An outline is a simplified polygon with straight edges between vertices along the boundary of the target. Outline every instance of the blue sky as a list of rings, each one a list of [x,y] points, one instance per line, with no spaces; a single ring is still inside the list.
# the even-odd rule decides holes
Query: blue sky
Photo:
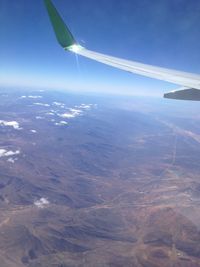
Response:
[[[200,2],[195,0],[102,0],[52,0],[80,44],[84,45],[89,49],[119,57],[155,65],[193,72],[200,73],[200,55],[199,51],[200,35]],[[20,0],[16,1],[0,0],[0,85],[30,87],[42,87],[54,89],[61,89],[65,88],[69,90],[124,94],[149,95],[160,95],[164,92],[178,87],[175,85],[131,74],[82,58],[78,58],[74,55],[63,51],[56,41],[42,0]]]

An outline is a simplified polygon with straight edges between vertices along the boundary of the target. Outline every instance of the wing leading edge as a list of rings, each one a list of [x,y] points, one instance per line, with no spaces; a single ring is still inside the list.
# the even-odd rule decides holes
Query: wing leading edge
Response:
[[[193,100],[200,101],[200,75],[159,67],[154,66],[141,63],[133,61],[121,59],[92,51],[85,48],[77,44],[73,36],[68,28],[60,16],[58,12],[50,0],[44,0],[50,19],[56,35],[57,39],[60,44],[64,49],[75,53],[85,57],[99,62],[122,70],[136,74],[169,82],[180,85],[184,87],[183,89],[165,94],[164,97],[167,98],[185,100]]]

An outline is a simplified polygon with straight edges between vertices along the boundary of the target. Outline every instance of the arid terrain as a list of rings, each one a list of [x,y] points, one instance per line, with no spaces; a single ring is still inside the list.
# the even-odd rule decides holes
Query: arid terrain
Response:
[[[7,267],[161,267],[200,267],[200,118],[198,111],[196,117],[189,109],[181,111],[183,105],[178,104],[179,110],[172,111],[176,104],[160,110],[163,102],[152,102],[143,108],[141,99],[132,99],[128,102],[124,99],[108,99],[101,97],[72,95],[60,92],[32,91],[10,91],[2,90],[0,105],[0,267]]]

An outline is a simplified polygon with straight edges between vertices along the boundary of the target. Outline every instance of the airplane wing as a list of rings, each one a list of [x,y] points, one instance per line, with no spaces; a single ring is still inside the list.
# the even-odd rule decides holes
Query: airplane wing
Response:
[[[137,62],[118,58],[95,52],[87,49],[79,45],[75,40],[73,36],[56,9],[50,0],[44,0],[50,19],[56,35],[58,41],[62,47],[66,50],[88,58],[125,71],[165,81],[180,85],[183,87],[179,90],[164,94],[164,97],[167,98],[185,100],[191,100],[200,101],[200,75],[196,74],[179,71],[166,68],[158,67]]]

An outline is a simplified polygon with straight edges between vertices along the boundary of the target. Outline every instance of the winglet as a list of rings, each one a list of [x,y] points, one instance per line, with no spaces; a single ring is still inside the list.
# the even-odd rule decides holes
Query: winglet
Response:
[[[73,36],[68,28],[61,17],[56,9],[52,3],[51,0],[44,0],[49,16],[51,22],[53,27],[58,41],[63,48],[67,49],[74,45],[76,42]]]

